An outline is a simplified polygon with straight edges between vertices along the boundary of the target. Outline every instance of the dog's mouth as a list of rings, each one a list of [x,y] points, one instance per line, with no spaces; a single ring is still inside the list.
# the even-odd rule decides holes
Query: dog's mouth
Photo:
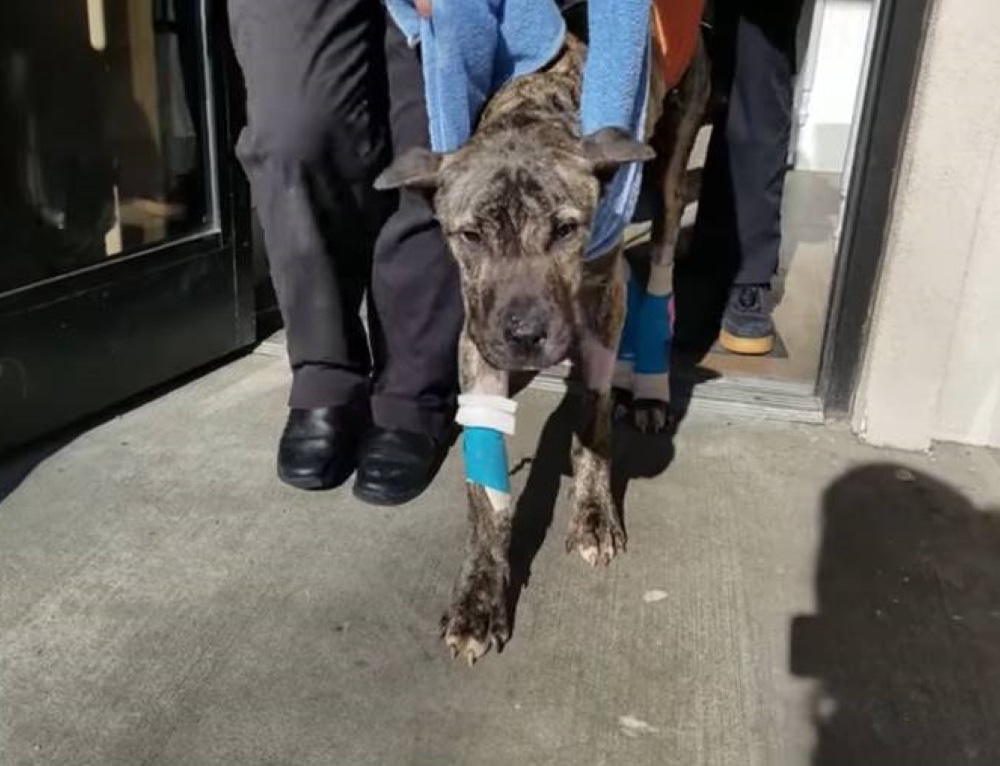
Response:
[[[505,372],[538,372],[559,364],[569,356],[571,341],[569,332],[559,333],[554,337],[549,337],[533,345],[529,345],[491,338],[484,342],[475,343],[485,361],[493,368]]]

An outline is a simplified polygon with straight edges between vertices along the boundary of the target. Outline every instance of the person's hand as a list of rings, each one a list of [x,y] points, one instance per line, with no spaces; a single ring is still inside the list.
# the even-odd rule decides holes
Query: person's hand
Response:
[[[415,5],[419,15],[424,18],[429,18],[431,15],[431,0],[415,0]]]

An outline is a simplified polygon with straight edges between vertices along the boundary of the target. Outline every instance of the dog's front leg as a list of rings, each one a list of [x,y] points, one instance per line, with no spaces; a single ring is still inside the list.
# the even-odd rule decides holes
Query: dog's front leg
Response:
[[[461,656],[471,665],[492,647],[501,648],[509,636],[506,596],[509,573],[509,551],[512,511],[504,435],[513,432],[514,404],[508,398],[508,375],[487,365],[467,335],[462,336],[459,352],[462,390],[458,420],[464,427],[463,448],[467,485],[470,533],[466,557],[455,586],[452,603],[443,621],[445,641],[454,656]]]
[[[652,139],[658,155],[654,170],[662,181],[664,206],[657,239],[654,243],[649,276],[644,296],[633,298],[635,316],[629,319],[635,353],[632,380],[632,411],[634,424],[641,432],[659,434],[671,428],[670,391],[670,361],[674,319],[674,295],[673,282],[674,260],[684,210],[688,202],[688,164],[710,97],[710,66],[703,43],[699,40],[698,48],[683,78],[674,91],[666,97],[663,113]],[[638,286],[630,285],[632,291],[638,291]]]
[[[625,309],[625,290],[620,250],[586,265],[580,303],[585,311],[583,335],[579,345],[576,362],[585,388],[576,423],[572,459],[575,480],[574,509],[566,544],[568,551],[577,550],[590,565],[608,564],[616,554],[625,550],[626,537],[615,507],[611,487],[612,384],[615,368],[616,352]]]

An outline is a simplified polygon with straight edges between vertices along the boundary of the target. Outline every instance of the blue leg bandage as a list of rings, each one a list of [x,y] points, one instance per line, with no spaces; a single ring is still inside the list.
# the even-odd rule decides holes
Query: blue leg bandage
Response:
[[[636,361],[634,367],[632,392],[637,399],[646,399],[666,402],[670,402],[670,360],[673,330],[674,302],[673,295],[652,295],[648,294],[644,297],[639,324]]]
[[[466,478],[467,482],[478,484],[484,488],[495,510],[501,510],[510,507],[510,488],[508,462],[504,434],[514,434],[516,402],[501,396],[472,393],[460,396],[456,421],[463,426],[462,447]]]
[[[644,289],[638,282],[633,273],[629,270],[627,285],[625,318],[618,349],[618,359],[631,362],[635,362],[638,349],[640,322],[640,316],[643,303]]]
[[[673,295],[645,295],[639,315],[636,346],[635,370],[636,374],[662,374],[668,372],[672,337],[672,313]]]
[[[508,462],[503,433],[490,428],[473,426],[464,428],[462,446],[466,477],[467,481],[479,484],[489,489],[509,495],[510,489]]]

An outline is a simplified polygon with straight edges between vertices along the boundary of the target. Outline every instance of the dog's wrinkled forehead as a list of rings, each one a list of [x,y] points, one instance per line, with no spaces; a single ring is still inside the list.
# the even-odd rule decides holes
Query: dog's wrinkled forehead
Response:
[[[477,210],[523,216],[530,212],[555,208],[562,204],[575,207],[578,218],[589,219],[596,204],[601,179],[607,180],[614,171],[625,163],[646,161],[653,158],[653,150],[618,128],[604,128],[582,139],[575,138],[572,132],[540,122],[530,131],[499,130],[477,134],[463,147],[454,152],[444,154],[417,147],[403,153],[373,183],[378,190],[406,188],[434,193],[436,212],[444,224],[460,215],[476,215]]]
[[[531,221],[550,216],[569,207],[582,216],[589,217],[597,200],[598,184],[590,166],[583,157],[566,151],[516,145],[505,149],[471,146],[459,153],[441,169],[438,191],[435,200],[438,216],[445,223],[477,222],[518,231]]]

